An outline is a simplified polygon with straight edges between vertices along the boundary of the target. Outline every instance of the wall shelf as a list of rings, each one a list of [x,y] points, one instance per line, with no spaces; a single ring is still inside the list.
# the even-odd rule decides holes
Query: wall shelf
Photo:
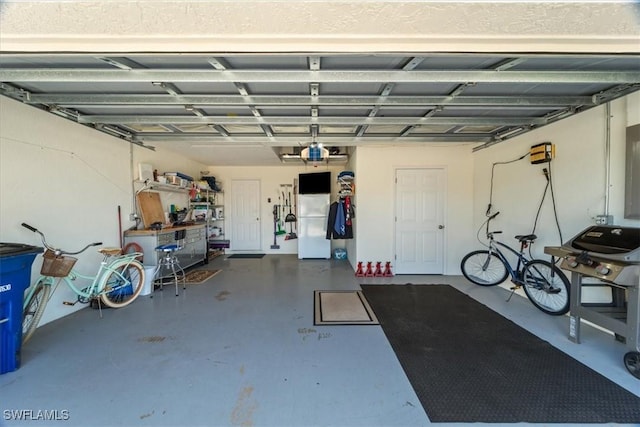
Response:
[[[145,181],[135,180],[134,182],[143,186],[141,191],[153,190],[156,191],[165,191],[181,193],[187,193],[190,189],[185,187],[181,187],[176,185],[171,184],[167,184],[154,181],[147,183],[145,188]]]

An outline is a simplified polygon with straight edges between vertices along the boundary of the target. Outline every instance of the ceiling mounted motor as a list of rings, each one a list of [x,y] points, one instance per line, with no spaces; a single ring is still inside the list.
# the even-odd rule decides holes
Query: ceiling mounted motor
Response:
[[[313,141],[308,147],[301,150],[300,156],[303,161],[316,162],[320,162],[328,160],[330,154],[328,149],[324,148],[319,144]]]
[[[348,154],[342,153],[339,147],[332,146],[327,149],[323,148],[320,143],[312,143],[307,147],[293,147],[292,152],[282,152],[278,154],[279,157],[283,163],[301,163],[299,162],[316,164],[325,163],[333,163],[340,164],[348,162]]]

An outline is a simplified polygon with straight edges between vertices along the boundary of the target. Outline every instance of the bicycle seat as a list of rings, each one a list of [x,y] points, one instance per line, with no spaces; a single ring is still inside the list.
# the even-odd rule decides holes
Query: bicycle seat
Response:
[[[105,247],[107,248],[102,248],[98,250],[98,252],[104,255],[112,256],[121,255],[122,251],[121,248],[113,247]]]
[[[532,242],[536,240],[537,236],[534,234],[530,234],[526,235],[516,235],[515,238],[520,242]]]

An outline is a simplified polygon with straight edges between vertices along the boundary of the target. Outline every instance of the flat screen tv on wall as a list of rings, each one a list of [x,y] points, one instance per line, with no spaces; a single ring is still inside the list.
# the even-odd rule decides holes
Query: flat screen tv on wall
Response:
[[[298,187],[299,185],[299,194],[331,194],[331,172],[320,172],[318,173],[305,173],[299,174]]]

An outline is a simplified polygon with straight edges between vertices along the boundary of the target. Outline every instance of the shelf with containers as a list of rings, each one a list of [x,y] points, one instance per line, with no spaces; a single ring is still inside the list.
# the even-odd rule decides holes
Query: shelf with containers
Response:
[[[225,225],[225,215],[224,196],[224,192],[220,191],[215,193],[216,195],[214,203],[212,205],[212,211],[209,241],[209,248],[219,254],[224,253],[224,250],[230,248],[230,242],[225,233],[226,228]]]
[[[144,227],[148,228],[152,222],[160,222],[164,228],[176,222],[188,221],[189,188],[176,185],[147,180],[134,180],[135,199],[135,203],[132,214],[135,214],[137,219],[144,221]],[[149,201],[142,203],[141,196],[148,193],[158,195],[153,197],[149,196]],[[136,222],[136,228],[140,228],[142,222]],[[160,199],[157,203],[152,199]],[[135,219],[130,218],[131,222]]]
[[[144,253],[143,264],[153,270],[158,266],[160,254],[156,250],[157,246],[165,244],[178,244],[183,248],[175,253],[182,268],[186,269],[197,264],[207,262],[208,243],[206,239],[206,228],[203,224],[191,221],[189,214],[189,194],[191,190],[191,184],[179,185],[149,180],[134,180],[136,188],[136,212],[142,220],[143,225],[140,229],[140,222],[136,222],[136,227],[125,231],[123,235],[123,243],[125,248],[131,245],[139,251]],[[155,224],[160,224],[160,227],[150,227]]]
[[[189,188],[180,186],[179,185],[163,183],[155,181],[147,181],[135,180],[134,183],[142,186],[139,190],[143,191],[147,190],[164,191],[172,192],[181,193],[185,194],[189,192]]]
[[[354,195],[355,191],[355,187],[354,180],[355,176],[353,172],[349,171],[343,171],[338,174],[337,181],[339,187],[338,190],[338,196],[342,198],[346,197],[350,197]]]
[[[209,258],[211,258],[224,254],[225,249],[229,248],[230,244],[229,240],[225,238],[224,195],[222,190],[216,191],[208,189],[199,189],[196,195],[196,199],[190,201],[190,206],[192,209],[192,218],[198,223],[203,223],[206,225],[209,254]]]

